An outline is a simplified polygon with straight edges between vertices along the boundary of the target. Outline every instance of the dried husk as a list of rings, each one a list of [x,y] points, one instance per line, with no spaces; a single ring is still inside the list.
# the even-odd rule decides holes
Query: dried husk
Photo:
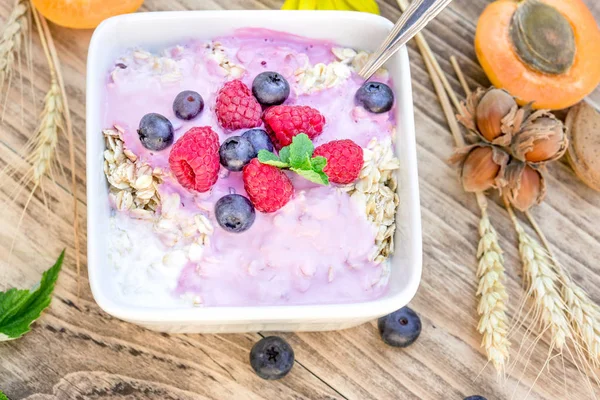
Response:
[[[506,181],[504,176],[506,167],[509,161],[509,155],[499,147],[480,142],[480,143],[469,145],[457,150],[449,162],[459,165],[460,177],[464,190],[468,192],[475,192],[484,191],[493,188],[502,189]],[[477,155],[472,153],[478,149],[491,149],[489,160],[484,152]],[[481,159],[483,155],[486,159]]]
[[[586,102],[581,102],[570,110],[567,117],[566,122],[568,129],[567,133],[569,140],[567,156],[570,163],[577,176],[587,185],[594,190],[600,191],[600,113]]]
[[[550,112],[546,110],[539,110],[530,115],[523,123],[520,130],[514,137],[511,148],[513,156],[522,161],[526,161],[536,163],[548,162],[556,160],[563,156],[568,147],[567,127]]]
[[[506,188],[505,194],[512,205],[521,211],[526,211],[533,206],[541,203],[545,197],[546,193],[546,184],[543,172],[543,167],[535,167],[529,164],[513,159],[508,165],[505,170]]]
[[[519,108],[516,102],[509,94],[502,90],[494,87],[484,90],[479,88],[468,96],[465,104],[463,102],[461,112],[457,116],[458,121],[469,130],[469,135],[467,138],[471,144],[480,140],[489,143],[501,146],[509,146],[512,140],[513,135],[518,131],[514,127],[519,126],[525,118],[527,113],[526,109]]]

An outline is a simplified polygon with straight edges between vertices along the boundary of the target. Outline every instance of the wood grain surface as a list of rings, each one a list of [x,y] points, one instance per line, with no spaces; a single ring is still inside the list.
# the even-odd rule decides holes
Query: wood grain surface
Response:
[[[447,160],[454,147],[446,123],[418,50],[411,42],[410,49],[414,93],[423,224],[424,261],[423,278],[418,294],[410,305],[421,315],[424,329],[419,340],[407,350],[394,349],[381,343],[374,322],[340,332],[284,334],[296,352],[296,363],[290,376],[277,382],[266,382],[255,376],[248,363],[249,350],[262,334],[214,335],[172,335],[156,333],[116,319],[102,312],[91,297],[85,267],[81,275],[81,292],[78,296],[71,223],[71,188],[58,168],[56,172],[57,186],[46,184],[47,207],[40,191],[35,194],[18,230],[19,220],[27,192],[14,197],[15,185],[27,168],[20,151],[34,130],[42,99],[48,87],[49,75],[38,40],[33,38],[33,80],[25,67],[22,86],[18,81],[9,95],[3,109],[4,121],[0,127],[0,166],[11,165],[17,170],[13,177],[3,176],[0,185],[0,253],[0,288],[28,287],[38,281],[43,270],[49,267],[64,247],[68,255],[50,308],[23,339],[0,344],[0,388],[11,399],[372,399],[459,399],[476,393],[491,399],[525,399],[547,356],[547,338],[535,349],[524,373],[526,360],[519,359],[508,378],[499,380],[480,349],[480,336],[476,331],[476,250],[479,215],[474,195],[464,194]],[[534,211],[562,263],[596,301],[600,303],[600,195],[578,181],[565,162],[552,164],[548,200]],[[489,0],[456,0],[428,28],[425,35],[456,90],[461,91],[447,58],[456,54],[472,86],[489,84],[477,63],[472,44],[477,18]],[[82,259],[86,263],[85,126],[85,65],[91,31],[75,31],[51,25],[63,67],[76,135],[78,194],[81,221]],[[542,372],[528,398],[532,399],[591,399],[590,388],[567,355],[555,358],[548,369]],[[509,316],[514,317],[523,290],[515,234],[504,210],[495,202],[489,208],[505,253],[510,297]],[[146,0],[142,11],[200,9],[264,9],[281,7],[281,0]],[[401,15],[394,0],[380,1],[381,14],[394,21]],[[70,174],[67,142],[61,138],[58,151],[66,176]],[[14,0],[0,0],[0,16],[4,21],[11,10]],[[596,0],[585,1],[600,21],[600,3]],[[513,336],[513,350],[519,346],[523,328]],[[599,89],[590,98],[600,104]]]

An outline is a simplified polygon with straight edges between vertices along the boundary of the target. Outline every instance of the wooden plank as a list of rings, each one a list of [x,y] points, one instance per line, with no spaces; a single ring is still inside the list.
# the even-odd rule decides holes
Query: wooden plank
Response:
[[[58,174],[58,188],[46,184],[48,207],[40,191],[33,198],[19,230],[15,230],[26,196],[17,197],[14,205],[3,207],[0,251],[7,255],[16,237],[12,259],[0,261],[0,287],[32,285],[65,246],[68,254],[52,306],[24,339],[0,345],[0,387],[12,399],[130,398],[191,399],[259,398],[312,399],[457,399],[476,393],[495,399],[524,398],[546,356],[543,346],[536,350],[519,384],[526,359],[521,359],[506,382],[498,381],[492,368],[485,365],[477,334],[475,261],[478,215],[475,198],[462,192],[454,170],[446,163],[454,147],[436,96],[418,50],[411,43],[409,47],[412,68],[423,219],[424,267],[422,286],[411,305],[421,314],[424,329],[421,339],[404,351],[385,346],[380,340],[374,322],[342,332],[284,334],[296,351],[297,362],[292,373],[282,381],[268,383],[255,376],[248,364],[248,351],[261,335],[168,335],[151,332],[111,317],[100,310],[90,295],[85,268],[81,275],[82,291],[78,297],[70,224],[70,185]],[[600,196],[577,181],[564,162],[551,166],[550,197],[535,212],[563,264],[594,298],[600,302],[599,245]],[[477,18],[488,0],[456,0],[429,27],[425,35],[457,93],[461,91],[447,58],[456,54],[472,86],[489,84],[476,60],[472,45]],[[21,92],[11,91],[6,105],[5,122],[0,127],[0,164],[16,166],[16,176],[0,183],[0,201],[8,202],[18,180],[27,169],[18,153],[33,132],[49,76],[39,44],[33,40],[33,75],[24,70],[24,87],[33,87],[37,108],[27,104],[21,111]],[[85,264],[85,64],[91,31],[74,31],[51,25],[63,67],[75,125],[83,258]],[[539,378],[529,399],[589,398],[591,393],[566,355],[563,366],[559,358]],[[521,289],[521,275],[514,232],[502,208],[494,202],[489,210],[506,254],[510,317],[516,316]],[[143,11],[163,10],[277,8],[281,0],[146,0]],[[393,21],[400,15],[394,0],[380,1],[382,14]],[[60,141],[59,152],[66,174],[70,174],[65,140]],[[4,21],[12,8],[12,0],[0,0],[0,16]],[[596,17],[600,19],[600,3],[586,0]],[[516,332],[512,344],[516,351],[524,333],[522,329]],[[598,88],[591,99],[600,100]]]

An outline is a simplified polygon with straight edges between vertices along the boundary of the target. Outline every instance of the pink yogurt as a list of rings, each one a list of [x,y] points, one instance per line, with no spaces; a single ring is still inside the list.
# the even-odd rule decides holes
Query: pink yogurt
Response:
[[[358,302],[380,297],[386,290],[384,267],[369,261],[377,230],[347,194],[332,186],[322,187],[290,173],[296,192],[294,197],[283,209],[271,214],[257,213],[255,224],[246,232],[239,234],[228,233],[218,226],[212,211],[217,200],[224,195],[234,192],[245,195],[241,174],[222,169],[219,179],[209,193],[192,193],[182,188],[170,175],[161,186],[161,192],[179,192],[183,209],[191,215],[207,210],[215,229],[200,264],[189,263],[181,272],[177,288],[171,295],[193,294],[200,296],[204,306],[315,304]],[[167,50],[166,54],[175,61],[182,75],[181,80],[166,83],[147,63],[139,62],[129,54],[115,63],[126,62],[126,68],[116,67],[116,72],[107,78],[104,120],[104,126],[120,125],[125,131],[125,145],[143,160],[168,172],[168,149],[160,152],[151,152],[142,147],[136,132],[140,120],[146,113],[157,112],[170,119],[176,129],[175,140],[193,126],[210,126],[222,141],[229,136],[243,132],[226,132],[218,125],[214,111],[216,93],[228,78],[215,60],[210,58],[211,46],[216,42],[221,43],[231,61],[244,67],[246,72],[240,79],[250,87],[255,76],[262,71],[276,71],[285,76],[291,86],[291,95],[285,104],[309,105],[319,110],[327,120],[324,132],[314,140],[315,146],[336,139],[349,138],[364,147],[374,137],[381,139],[391,137],[394,125],[393,111],[378,115],[368,113],[354,105],[354,94],[361,84],[361,80],[355,73],[339,86],[309,94],[300,94],[293,72],[307,64],[328,63],[336,60],[331,51],[332,44],[277,32],[251,28],[237,31],[233,36],[218,38],[211,42],[192,40],[183,46]],[[173,116],[172,101],[181,90],[195,90],[203,96],[206,109],[193,121],[182,121]]]

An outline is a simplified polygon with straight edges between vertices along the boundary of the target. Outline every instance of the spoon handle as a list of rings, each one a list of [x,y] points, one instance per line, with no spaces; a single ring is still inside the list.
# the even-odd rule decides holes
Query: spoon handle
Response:
[[[430,21],[449,5],[452,0],[413,0],[401,16],[377,51],[373,53],[363,68],[360,70],[359,75],[367,80],[402,46],[405,44],[427,25]]]

